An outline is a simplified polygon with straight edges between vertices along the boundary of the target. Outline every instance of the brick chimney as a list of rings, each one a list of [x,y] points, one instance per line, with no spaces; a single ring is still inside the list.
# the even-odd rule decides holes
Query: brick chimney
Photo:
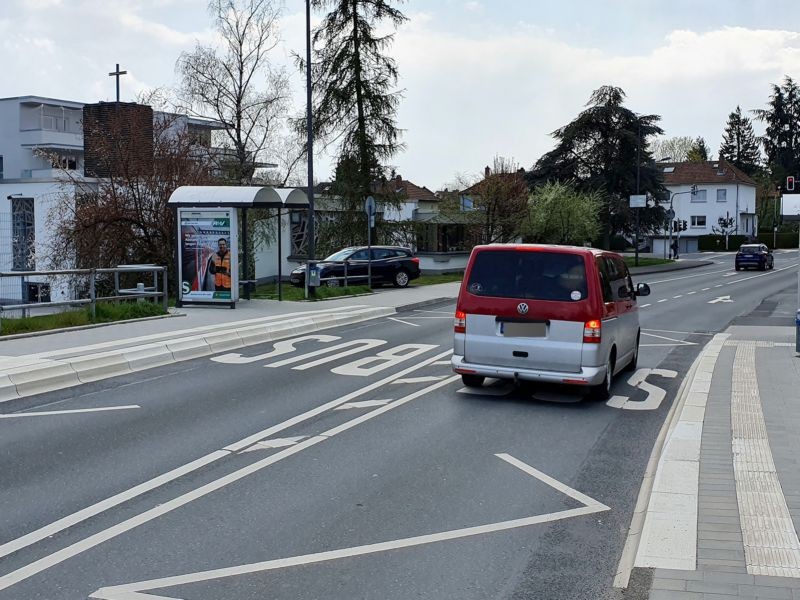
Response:
[[[490,177],[491,173],[491,170],[489,166],[487,165],[485,168],[484,175],[485,173],[485,178],[486,178]]]

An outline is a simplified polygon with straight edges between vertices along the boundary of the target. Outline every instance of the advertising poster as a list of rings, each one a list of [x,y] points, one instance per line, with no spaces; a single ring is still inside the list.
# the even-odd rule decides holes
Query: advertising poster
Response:
[[[236,209],[178,209],[179,234],[181,298],[182,302],[211,302],[230,303],[238,300],[238,251]]]

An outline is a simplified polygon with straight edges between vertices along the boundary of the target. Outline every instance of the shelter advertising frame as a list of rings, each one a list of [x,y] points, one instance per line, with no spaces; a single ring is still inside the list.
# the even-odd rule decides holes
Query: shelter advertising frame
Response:
[[[178,299],[180,304],[214,304],[234,306],[239,298],[239,273],[238,212],[236,208],[229,207],[199,208],[188,208],[178,207],[177,212],[177,234],[179,290]]]

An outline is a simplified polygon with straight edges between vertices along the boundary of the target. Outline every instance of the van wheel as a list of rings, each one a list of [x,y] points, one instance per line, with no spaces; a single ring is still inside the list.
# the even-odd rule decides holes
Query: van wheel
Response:
[[[605,401],[610,397],[611,385],[613,374],[615,358],[615,352],[612,350],[606,363],[606,373],[602,383],[592,387],[589,392],[589,399],[596,401]]]
[[[486,377],[477,375],[462,374],[462,380],[463,384],[467,387],[473,388],[477,388],[482,387]]]
[[[638,364],[638,360],[640,337],[640,333],[637,333],[636,344],[635,342],[634,351],[631,361],[626,365],[625,370],[629,372],[636,370]]]

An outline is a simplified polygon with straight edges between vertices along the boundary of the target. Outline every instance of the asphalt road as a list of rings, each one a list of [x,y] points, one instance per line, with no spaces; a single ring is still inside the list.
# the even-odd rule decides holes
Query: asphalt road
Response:
[[[104,587],[98,597],[123,600],[163,599],[220,600],[351,598],[501,598],[594,599],[615,597],[612,585],[647,459],[683,376],[705,342],[737,316],[749,313],[766,298],[796,286],[797,252],[777,254],[774,272],[733,272],[731,256],[715,256],[709,267],[637,278],[651,284],[653,295],[640,300],[642,378],[664,391],[664,399],[629,385],[626,374],[615,381],[616,404],[591,403],[562,388],[525,392],[494,384],[477,393],[465,390],[449,370],[453,305],[438,306],[317,334],[293,343],[268,344],[39,396],[26,412],[59,413],[0,418],[0,599],[82,600]]]

